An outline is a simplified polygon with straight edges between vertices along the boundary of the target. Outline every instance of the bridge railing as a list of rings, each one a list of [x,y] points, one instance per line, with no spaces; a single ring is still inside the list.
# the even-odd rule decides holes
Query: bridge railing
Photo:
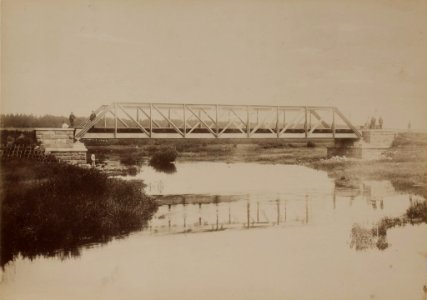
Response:
[[[305,138],[337,137],[360,138],[361,134],[351,123],[336,107],[308,106],[281,106],[247,105],[199,104],[146,103],[113,103],[109,105],[104,105],[96,110],[96,118],[85,122],[81,128],[76,131],[76,140],[84,137],[101,138],[190,138],[204,137],[219,138],[284,138],[288,137]]]

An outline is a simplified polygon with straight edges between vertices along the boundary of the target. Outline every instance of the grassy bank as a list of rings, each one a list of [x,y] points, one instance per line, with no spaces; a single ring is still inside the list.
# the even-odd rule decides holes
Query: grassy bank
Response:
[[[384,158],[379,160],[326,159],[314,161],[309,163],[310,166],[321,170],[327,171],[330,177],[334,178],[338,184],[346,180],[350,183],[368,179],[371,180],[389,180],[393,185],[397,191],[407,192],[421,195],[427,199],[427,147],[415,147],[409,146],[407,147],[394,147],[386,151]]]
[[[427,196],[427,134],[417,133],[404,133],[398,135],[392,147],[385,152],[383,159],[377,160],[343,159],[326,159],[327,151],[325,146],[330,144],[317,142],[313,144],[280,141],[276,139],[256,140],[206,140],[202,141],[192,140],[160,141],[152,140],[140,142],[117,140],[117,144],[105,145],[100,141],[90,141],[86,143],[90,152],[94,152],[101,161],[115,161],[147,163],[152,155],[165,146],[174,146],[178,153],[177,161],[214,161],[237,162],[252,162],[282,164],[301,164],[328,172],[329,176],[335,179],[337,184],[350,186],[357,185],[359,181],[366,179],[385,180],[390,180],[397,190],[404,191]]]
[[[104,174],[94,169],[83,169],[68,165],[56,164],[48,165],[30,161],[2,162],[1,170],[1,267],[19,254],[25,257],[31,258],[41,255],[79,255],[78,248],[92,243],[107,242],[117,236],[121,236],[143,227],[156,210],[156,203],[142,192],[142,182],[123,181],[109,178]]]
[[[354,224],[351,231],[351,238],[350,247],[359,250],[364,250],[375,247],[382,251],[390,247],[387,239],[387,231],[395,227],[404,226],[408,224],[412,224],[427,223],[427,201],[417,202],[411,204],[404,214],[400,217],[393,217],[395,218],[386,217],[382,219],[372,228],[365,228],[358,224]]]

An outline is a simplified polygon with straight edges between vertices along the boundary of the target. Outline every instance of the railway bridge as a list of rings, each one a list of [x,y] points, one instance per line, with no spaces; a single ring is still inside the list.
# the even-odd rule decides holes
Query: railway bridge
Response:
[[[150,103],[114,103],[107,105],[103,105],[95,111],[96,117],[88,120],[76,128],[75,140],[88,139],[131,138],[150,139],[175,138],[210,138],[214,139],[235,138],[245,138],[249,139],[260,138],[293,139],[309,139],[358,140],[362,136],[358,129],[335,107],[325,106],[291,106],[200,104]]]

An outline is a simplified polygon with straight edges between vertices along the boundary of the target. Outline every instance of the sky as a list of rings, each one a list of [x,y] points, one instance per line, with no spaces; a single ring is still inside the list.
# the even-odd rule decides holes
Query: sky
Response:
[[[410,120],[413,128],[427,128],[427,0],[196,0],[1,0],[1,113],[21,113],[67,115],[72,111],[78,115],[89,115],[91,110],[112,102],[152,102],[296,105],[335,105],[355,124],[363,124],[370,116],[383,117],[385,127],[406,128]]]

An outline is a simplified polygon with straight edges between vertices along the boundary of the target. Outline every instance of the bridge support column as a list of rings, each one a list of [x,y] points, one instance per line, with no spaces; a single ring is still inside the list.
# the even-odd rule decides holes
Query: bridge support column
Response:
[[[46,154],[51,154],[59,160],[71,164],[87,164],[87,149],[84,144],[78,142],[74,142],[74,128],[35,128],[36,138],[39,143],[40,143]]]
[[[334,147],[329,147],[327,150],[327,157],[329,158],[335,156],[344,156],[356,158],[369,159],[380,159],[385,151],[391,147],[395,138],[397,134],[396,132],[388,130],[366,130],[362,132],[362,137],[359,141],[343,140],[336,140]]]

